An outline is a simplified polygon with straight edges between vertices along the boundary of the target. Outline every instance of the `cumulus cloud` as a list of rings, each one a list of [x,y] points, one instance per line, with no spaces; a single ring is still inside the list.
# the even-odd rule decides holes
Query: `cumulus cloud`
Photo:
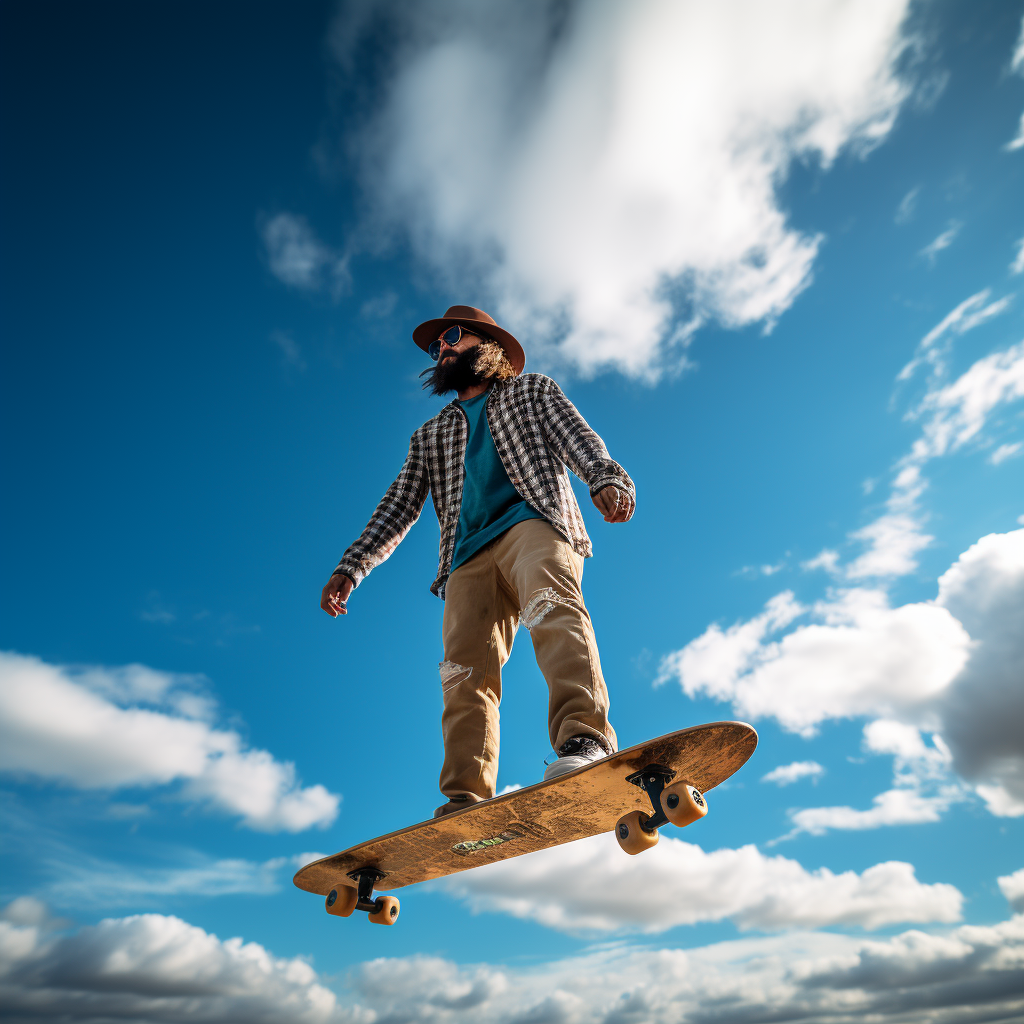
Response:
[[[242,1024],[289,1020],[312,1024],[370,1024],[374,1021],[404,1021],[414,1024],[586,1024],[590,1022],[664,1024],[762,1020],[768,1006],[773,1022],[827,1020],[840,1024],[871,1020],[878,1024],[968,1024],[1015,1019],[1024,1013],[1024,916],[989,927],[963,926],[933,934],[915,930],[876,940],[816,931],[747,939],[683,950],[617,945],[534,966],[459,964],[435,956],[383,957],[352,966],[339,1000],[304,960],[278,958],[257,943],[221,939],[175,918],[148,915],[108,920],[69,936],[50,937],[29,926],[0,923],[0,995],[7,1011],[46,1024],[76,1019],[236,1021]]]
[[[234,938],[225,941],[175,917],[151,914],[108,920],[66,936],[47,936],[40,927],[0,920],[0,1000],[11,1017],[41,1021],[70,1020],[220,1021],[273,1022],[288,1020],[311,1023],[367,1020],[366,1014],[340,1012],[335,995],[320,983],[313,969],[304,960],[276,958],[260,945]]]
[[[637,858],[623,856],[610,832],[522,858],[514,858],[451,877],[439,886],[465,899],[473,909],[499,911],[567,932],[638,931],[654,934],[676,926],[729,919],[742,928],[774,929],[851,924],[873,929],[903,921],[954,921],[959,918],[962,896],[955,887],[944,884],[927,885],[916,880],[912,865],[898,862],[880,863],[862,872],[834,874],[825,867],[809,872],[795,860],[763,854],[754,846],[705,852],[701,847],[664,834],[656,847]]]
[[[425,5],[367,2],[346,4],[334,31],[334,50],[343,72],[358,78],[366,41],[381,32],[398,41],[392,65],[354,146],[379,226],[407,233],[416,255],[454,290],[468,288],[508,326],[529,336],[533,353],[545,362],[560,360],[586,374],[607,367],[650,380],[663,369],[685,366],[685,346],[701,323],[772,325],[809,283],[822,236],[790,225],[778,192],[795,160],[828,168],[842,151],[865,153],[887,136],[910,89],[896,67],[908,43],[902,27],[908,4],[899,0],[846,0],[700,3],[669,0],[567,4],[537,0],[528,9],[455,0]]]
[[[320,785],[302,788],[292,763],[278,761],[266,750],[248,749],[237,732],[213,727],[213,701],[197,690],[194,677],[180,677],[139,666],[78,670],[46,664],[36,657],[0,652],[0,771],[20,773],[84,789],[113,789],[182,783],[182,796],[238,816],[252,829],[298,831],[316,825],[326,827],[336,818],[340,798]]]
[[[1008,876],[1002,876],[997,879],[998,884],[1001,891],[1014,910],[1019,913],[1024,913],[1024,867]]]
[[[777,767],[763,776],[761,781],[774,783],[780,786],[786,786],[804,778],[816,779],[825,773],[824,767],[815,761],[800,761]]]
[[[1019,616],[1024,605],[1024,530],[986,536],[961,555],[939,581],[936,600],[893,606],[884,591],[861,588],[835,591],[811,608],[800,608],[788,591],[771,599],[762,614],[724,629],[717,624],[663,661],[661,679],[676,678],[686,694],[730,701],[741,718],[775,717],[784,728],[809,736],[825,720],[856,717],[875,719],[864,732],[867,750],[894,756],[897,785],[866,810],[819,808],[796,812],[796,826],[814,832],[831,827],[862,828],[891,823],[932,820],[964,793],[945,777],[950,769],[973,784],[994,815],[1024,815],[1024,688],[1021,684],[1024,645]],[[919,734],[921,728],[934,732],[930,747]],[[803,615],[812,621],[792,626]]]
[[[741,718],[774,717],[787,729],[810,737],[825,720],[863,716],[904,717],[945,689],[967,661],[971,637],[948,610],[928,601],[892,607],[884,591],[857,588],[837,591],[803,612],[813,620],[781,636],[777,635],[794,620],[775,615],[775,609],[793,605],[789,591],[772,598],[761,615],[723,629],[714,623],[699,637],[663,660],[660,679],[676,678],[689,697],[705,696],[730,701]]]
[[[303,217],[283,211],[263,223],[261,233],[269,269],[284,284],[305,291],[327,290],[336,294],[349,282],[348,257],[322,242]]]
[[[964,625],[974,640],[966,665],[939,701],[943,736],[950,745],[955,769],[965,778],[973,782],[993,813],[1005,816],[1024,816],[1024,729],[1024,688],[1021,671],[1024,664],[1024,632],[1021,628],[1021,611],[1024,607],[1024,529],[1005,534],[989,534],[970,547],[939,580],[938,604],[948,609]]]

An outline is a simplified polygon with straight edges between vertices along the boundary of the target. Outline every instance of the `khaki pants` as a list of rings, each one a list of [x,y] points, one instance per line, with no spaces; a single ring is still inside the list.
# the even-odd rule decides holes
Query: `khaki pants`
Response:
[[[464,794],[473,799],[489,799],[495,792],[498,765],[501,668],[508,659],[519,621],[531,632],[537,662],[549,686],[548,732],[554,750],[574,735],[592,735],[616,751],[617,741],[607,717],[609,702],[590,617],[584,605],[581,584],[584,560],[545,519],[520,522],[453,572],[446,583],[443,625],[444,662],[440,666],[443,696],[442,728],[445,752],[439,787],[447,798]]]

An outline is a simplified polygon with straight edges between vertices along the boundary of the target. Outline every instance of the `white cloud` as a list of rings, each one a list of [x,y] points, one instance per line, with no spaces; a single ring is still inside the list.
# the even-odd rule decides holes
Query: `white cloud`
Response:
[[[815,761],[799,761],[779,766],[763,776],[761,781],[774,783],[780,786],[787,786],[803,778],[811,778],[816,779],[825,773],[824,767]]]
[[[149,916],[108,920],[69,936],[51,937],[28,925],[0,924],[0,994],[7,1012],[47,1024],[78,1019],[221,1022],[264,1024],[284,1020],[313,1024],[369,1024],[386,1021],[431,1024],[664,1024],[764,1020],[767,1006],[774,1022],[825,1021],[848,1024],[870,1019],[875,1024],[971,1024],[1015,1019],[1024,1013],[1024,916],[987,927],[964,926],[931,934],[916,929],[877,940],[817,931],[744,939],[687,949],[614,945],[595,948],[571,958],[529,965],[459,964],[434,956],[384,957],[353,965],[338,999],[303,959],[280,959],[256,943],[222,939],[172,917]]]
[[[110,789],[183,783],[185,796],[242,818],[245,824],[254,829],[298,831],[315,825],[326,826],[336,818],[340,798],[320,785],[301,788],[293,764],[277,761],[267,750],[247,749],[237,732],[212,727],[212,701],[195,690],[194,680],[137,666],[75,670],[47,664],[34,657],[0,652],[0,771],[23,773],[84,789]]]
[[[336,251],[321,241],[303,217],[287,213],[279,213],[263,225],[261,233],[270,271],[287,286],[307,291],[330,290],[336,294],[349,282],[348,257]]]
[[[1017,42],[1010,66],[1011,71],[1024,76],[1024,21],[1022,21],[1021,32]],[[1016,136],[1005,147],[1009,152],[1024,147],[1024,114],[1022,114],[1019,128]]]
[[[1019,453],[1024,445],[1022,442],[1017,442],[1003,444],[996,448],[989,457],[989,462],[993,465],[998,465],[1010,458]]]
[[[886,137],[909,90],[896,69],[907,42],[901,28],[908,5],[901,0],[733,2],[710,4],[672,0],[535,5],[531,18],[508,6],[452,1],[427,5],[355,4],[346,7],[335,28],[334,48],[342,68],[351,71],[371,32],[402,30],[393,70],[357,144],[365,184],[383,230],[407,232],[417,255],[467,301],[489,306],[502,322],[530,337],[532,359],[567,362],[586,374],[606,366],[647,379],[684,363],[688,338],[702,322],[772,325],[809,283],[821,236],[789,225],[777,191],[795,160],[828,167],[843,150],[864,153]]]
[[[1017,133],[1013,139],[1005,147],[1008,151],[1013,151],[1024,147],[1024,114],[1022,114]]]
[[[63,855],[46,859],[46,867],[54,879],[44,890],[48,898],[61,905],[112,907],[140,905],[152,908],[154,898],[179,896],[214,897],[229,895],[268,895],[280,891],[285,868],[290,867],[293,872],[303,865],[295,857],[277,857],[260,863],[232,857],[216,860],[193,851],[175,851],[181,861],[170,867],[146,867],[101,861],[76,851],[74,858]]]
[[[1017,243],[1017,252],[1013,261],[1009,268],[1011,273],[1016,275],[1024,272],[1024,236]]]
[[[995,352],[977,361],[955,381],[946,386],[929,391],[912,415],[924,419],[922,436],[915,441],[906,462],[920,464],[929,459],[945,455],[960,448],[978,437],[991,413],[998,407],[1024,397],[1024,341],[1005,350]]]
[[[807,571],[812,571],[818,569],[822,569],[831,574],[836,572],[840,557],[837,551],[830,549],[824,549],[818,555],[811,559],[801,563],[801,568]]]
[[[899,225],[906,223],[912,218],[921,189],[920,186],[915,186],[907,192],[901,201],[894,217],[894,222]]]
[[[922,532],[918,518],[905,512],[890,512],[850,535],[852,539],[866,544],[868,549],[844,569],[847,578],[857,580],[873,577],[894,577],[908,574],[917,567],[916,553],[931,543],[934,538]]]
[[[19,1019],[48,1020],[120,1020],[221,1022],[226,1020],[252,1022],[296,1021],[311,1024],[332,1021],[368,1021],[367,1014],[341,1012],[334,994],[321,984],[311,966],[301,959],[277,959],[260,945],[234,938],[225,941],[177,918],[151,914],[107,920],[69,936],[49,937],[39,927],[0,922],[0,997],[7,1013]]]
[[[869,723],[864,729],[864,747],[871,753],[892,755],[894,759],[894,788],[875,796],[872,807],[863,811],[846,806],[818,807],[789,811],[794,828],[787,838],[802,832],[820,835],[831,829],[844,830],[862,830],[895,825],[936,822],[950,805],[966,798],[966,788],[950,780],[949,771],[952,755],[940,736],[933,734],[931,747],[925,743],[918,729],[900,722],[882,719]]]
[[[936,345],[941,341],[949,342],[953,336],[962,335],[1002,313],[1009,307],[1013,296],[1006,296],[990,302],[991,289],[985,289],[965,299],[924,336],[917,347],[914,359],[901,370],[897,377],[900,381],[909,379],[922,363],[930,363],[933,379],[945,373],[948,347]]]
[[[305,362],[300,347],[289,332],[276,330],[271,332],[270,337],[271,342],[279,348],[284,363],[301,370],[305,368]]]
[[[928,461],[955,452],[971,442],[982,444],[982,432],[999,408],[1024,397],[1024,342],[978,360],[955,381],[945,384],[947,348],[936,345],[940,338],[966,332],[1007,309],[1012,295],[989,303],[987,289],[965,300],[921,341],[914,360],[901,371],[898,379],[907,379],[922,362],[931,363],[932,371],[926,394],[905,418],[922,421],[921,434],[898,464],[884,514],[850,536],[866,545],[866,550],[841,571],[849,579],[899,577],[917,568],[916,554],[934,539],[923,532],[923,517],[917,501],[928,485],[920,470]]]
[[[773,717],[789,730],[811,735],[824,720],[862,716],[877,720],[865,730],[865,744],[871,752],[892,754],[896,760],[896,788],[877,797],[871,809],[822,808],[796,812],[795,822],[799,828],[870,827],[889,823],[932,820],[964,792],[945,778],[950,767],[973,785],[994,815],[1024,815],[1024,694],[1019,667],[1024,664],[1024,633],[1019,624],[1024,601],[1024,529],[985,537],[963,554],[939,580],[936,600],[892,607],[884,592],[859,588],[837,592],[808,610],[797,608],[789,592],[775,596],[763,614],[724,629],[716,625],[662,662],[662,677],[677,677],[685,693],[730,701],[741,718]],[[785,632],[802,612],[816,620]],[[929,748],[917,732],[922,727],[936,733]],[[779,615],[775,609],[796,607],[796,615]]]
[[[795,827],[794,833],[805,832],[820,836],[830,829],[841,830],[863,830],[895,825],[937,822],[952,800],[935,797],[927,797],[912,789],[891,789],[873,798],[873,807],[867,810],[859,810],[846,806],[819,807],[796,810],[790,814]]]
[[[1021,610],[1024,606],[1024,528],[1005,534],[989,534],[970,547],[939,580],[938,604],[947,608],[964,624],[974,641],[967,664],[941,700],[942,734],[951,748],[955,769],[965,778],[973,782],[992,813],[1003,816],[1024,816],[1024,731],[1019,727],[1024,718],[1024,688],[1021,684],[1024,661],[1024,631],[1021,627]]]
[[[1001,891],[1014,910],[1019,913],[1024,913],[1024,867],[1007,876],[1002,876],[997,879],[998,884]]]
[[[920,250],[920,255],[926,258],[933,267],[939,253],[952,245],[963,225],[958,222],[952,221],[946,230],[941,233],[930,243]]]
[[[474,910],[498,911],[568,932],[634,930],[651,934],[682,925],[730,919],[741,928],[774,929],[846,925],[876,928],[904,921],[954,921],[959,918],[962,896],[955,887],[944,884],[926,885],[915,879],[912,865],[898,862],[880,863],[863,871],[834,874],[826,868],[808,871],[796,861],[780,856],[766,856],[752,846],[706,852],[696,845],[663,834],[657,846],[635,859],[622,854],[612,834],[607,833],[521,858],[515,858],[449,877],[440,887],[467,900]]]
[[[858,716],[901,717],[944,690],[966,662],[971,638],[949,611],[928,601],[892,608],[884,591],[857,588],[837,591],[807,612],[815,621],[797,627],[777,640],[773,637],[795,619],[773,615],[771,608],[792,606],[792,596],[788,591],[773,598],[762,615],[722,630],[717,624],[663,661],[661,678],[676,677],[688,696],[704,695],[731,702],[738,716],[751,718],[774,717],[787,729],[811,736],[824,720]]]

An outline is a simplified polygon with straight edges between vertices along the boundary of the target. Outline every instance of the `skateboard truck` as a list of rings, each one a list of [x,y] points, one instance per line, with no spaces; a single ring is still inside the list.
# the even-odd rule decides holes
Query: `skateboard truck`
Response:
[[[345,884],[334,885],[326,896],[325,907],[328,913],[337,916],[348,917],[357,909],[366,912],[371,923],[389,925],[394,924],[397,919],[399,911],[399,901],[394,896],[381,896],[373,899],[373,886],[387,875],[373,867],[364,867],[347,873],[347,877],[356,883],[355,887]]]
[[[347,873],[347,876],[357,882],[357,900],[354,908],[370,913],[374,913],[380,910],[379,904],[384,897],[373,898],[373,889],[375,884],[385,877],[384,873],[374,868],[365,867]]]
[[[641,822],[641,826],[645,832],[650,833],[654,832],[663,825],[668,823],[669,819],[661,805],[661,793],[677,773],[659,765],[651,765],[627,777],[626,781],[644,790],[651,802],[653,812],[652,816]]]
[[[627,777],[626,781],[644,790],[650,800],[653,814],[649,815],[637,810],[625,814],[616,823],[615,834],[620,847],[628,854],[635,855],[655,845],[659,838],[659,828],[668,823],[685,826],[707,814],[707,805],[701,793],[686,781],[671,782],[678,773],[661,765],[653,764]]]

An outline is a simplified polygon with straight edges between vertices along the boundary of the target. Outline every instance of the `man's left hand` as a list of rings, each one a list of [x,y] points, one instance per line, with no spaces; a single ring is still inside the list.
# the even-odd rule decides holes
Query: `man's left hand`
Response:
[[[603,515],[606,522],[612,523],[625,522],[628,517],[629,502],[625,495],[621,493],[619,489],[613,485],[607,485],[591,498],[595,505]]]

